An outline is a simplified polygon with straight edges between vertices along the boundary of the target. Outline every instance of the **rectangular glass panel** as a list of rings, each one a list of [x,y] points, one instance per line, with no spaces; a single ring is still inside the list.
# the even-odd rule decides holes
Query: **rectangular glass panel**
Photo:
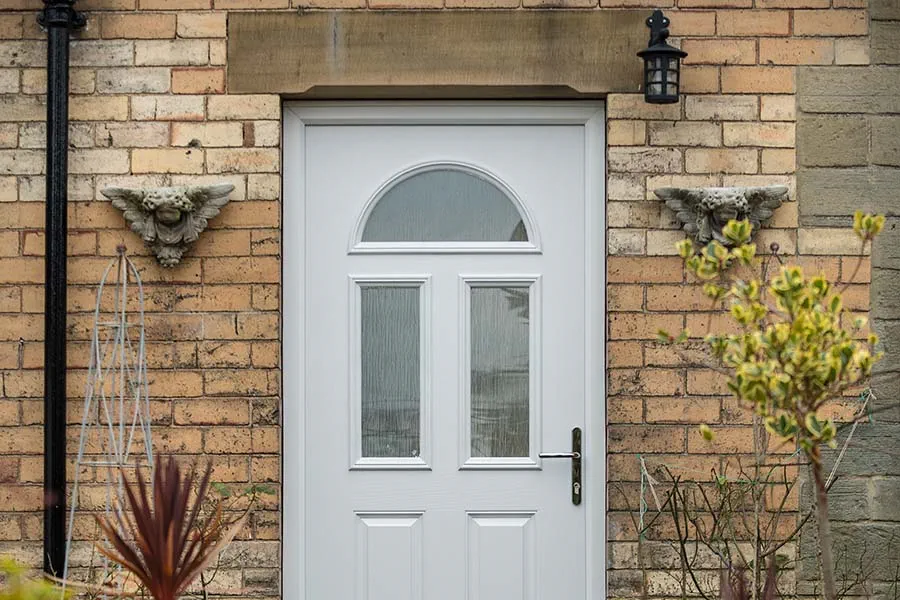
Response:
[[[530,307],[529,286],[483,287],[471,287],[471,365],[471,457],[529,457],[530,369],[529,345],[530,329],[529,311]]]
[[[420,452],[420,424],[421,396],[420,373],[420,288],[409,286],[362,286],[361,291],[361,443],[363,457],[417,457]]]

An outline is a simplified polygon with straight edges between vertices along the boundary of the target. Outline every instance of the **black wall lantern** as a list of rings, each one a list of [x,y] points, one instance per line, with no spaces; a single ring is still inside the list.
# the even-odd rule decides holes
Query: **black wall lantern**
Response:
[[[680,79],[680,62],[688,53],[669,45],[666,41],[669,36],[668,26],[670,22],[661,10],[657,10],[645,21],[651,31],[649,43],[649,47],[637,53],[644,61],[644,83],[645,101],[649,103],[660,104],[678,103]]]

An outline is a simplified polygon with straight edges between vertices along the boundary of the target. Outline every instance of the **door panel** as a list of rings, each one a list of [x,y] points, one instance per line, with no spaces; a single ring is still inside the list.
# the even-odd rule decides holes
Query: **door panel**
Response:
[[[304,176],[303,282],[303,364],[285,364],[286,378],[294,367],[303,374],[302,486],[302,524],[303,564],[284,566],[303,570],[307,599],[508,600],[588,597],[588,507],[572,504],[571,461],[539,459],[538,453],[569,451],[573,426],[592,436],[587,413],[586,315],[588,307],[586,130],[584,124],[364,124],[326,123],[304,126],[301,172]]]

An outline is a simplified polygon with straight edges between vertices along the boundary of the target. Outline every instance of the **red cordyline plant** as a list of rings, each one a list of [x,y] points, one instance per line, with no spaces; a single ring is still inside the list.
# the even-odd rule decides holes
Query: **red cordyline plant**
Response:
[[[98,545],[98,551],[130,572],[140,581],[154,600],[177,600],[226,545],[232,540],[245,523],[246,515],[235,521],[226,520],[220,504],[207,518],[201,518],[201,503],[209,488],[211,465],[207,466],[200,481],[196,498],[191,501],[196,475],[194,470],[182,477],[181,469],[173,458],[169,458],[165,465],[159,465],[155,471],[152,498],[148,496],[147,486],[138,470],[135,486],[122,474],[128,507],[116,512],[115,524],[107,518],[98,518],[98,523],[110,544],[109,548]]]

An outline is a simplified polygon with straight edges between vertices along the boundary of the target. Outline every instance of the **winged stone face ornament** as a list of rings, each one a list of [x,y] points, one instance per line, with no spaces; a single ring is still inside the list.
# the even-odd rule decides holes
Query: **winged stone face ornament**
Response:
[[[229,200],[228,195],[235,189],[231,183],[207,185],[151,188],[141,189],[135,188],[107,187],[100,192],[116,207],[122,211],[132,230],[140,235],[162,266],[173,267],[178,264],[184,254],[206,228],[209,220],[218,215],[221,209]]]
[[[705,245],[714,239],[727,247],[733,245],[721,235],[723,227],[732,219],[740,220],[749,219],[754,233],[773,216],[774,210],[780,207],[789,189],[785,186],[763,186],[761,187],[661,188],[653,192],[674,211],[684,230],[699,243]]]

